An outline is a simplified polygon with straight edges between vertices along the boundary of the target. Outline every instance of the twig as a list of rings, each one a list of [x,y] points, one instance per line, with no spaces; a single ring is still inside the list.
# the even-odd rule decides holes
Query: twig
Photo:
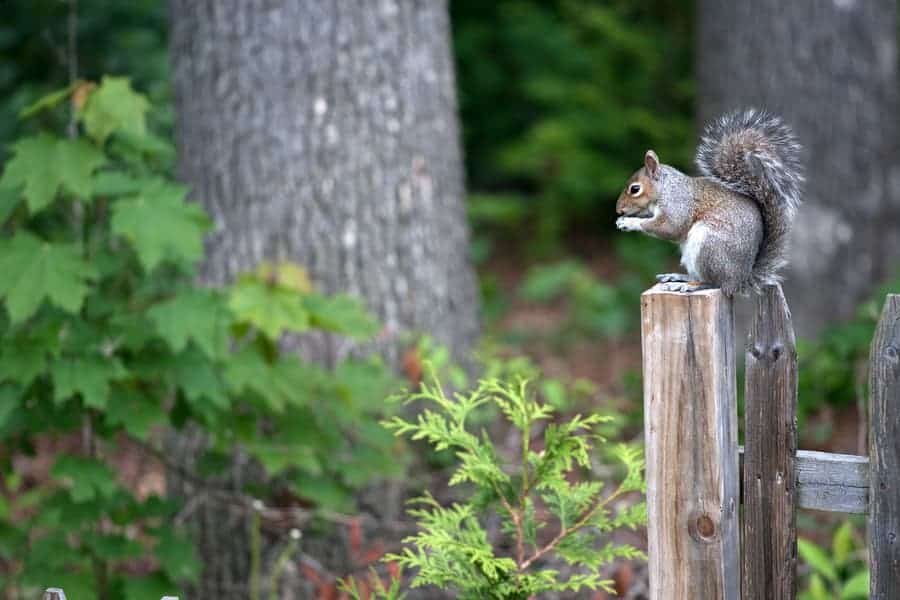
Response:
[[[604,507],[623,493],[621,486],[612,494],[606,498],[597,501],[594,506],[587,510],[583,516],[578,521],[568,528],[561,528],[560,532],[549,542],[526,561],[519,566],[519,571],[523,573],[530,565],[557,546],[561,540],[585,526],[591,520],[598,510]]]

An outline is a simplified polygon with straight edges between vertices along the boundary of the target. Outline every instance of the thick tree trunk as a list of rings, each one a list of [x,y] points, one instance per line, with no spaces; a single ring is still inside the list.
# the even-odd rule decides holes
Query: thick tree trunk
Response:
[[[210,283],[222,283],[268,259],[287,259],[306,266],[316,287],[326,292],[347,292],[361,296],[387,327],[379,347],[395,363],[405,332],[427,332],[458,354],[466,349],[478,332],[475,276],[468,262],[462,171],[446,1],[359,0],[343,2],[308,0],[170,0],[180,174],[216,221],[202,277]],[[212,505],[200,508],[201,540],[208,568],[198,598],[247,598],[246,591],[227,589],[247,580],[244,523],[216,513]],[[352,349],[350,342],[326,336],[302,342],[302,351],[310,359],[332,364]]]
[[[892,0],[764,0],[725,2],[718,0],[700,0],[698,11],[699,118],[704,122],[729,109],[748,106],[764,107],[783,115],[794,127],[805,148],[807,179],[805,203],[797,216],[791,263],[784,285],[799,334],[810,336],[834,319],[851,317],[857,304],[900,266],[900,157],[896,2]]]

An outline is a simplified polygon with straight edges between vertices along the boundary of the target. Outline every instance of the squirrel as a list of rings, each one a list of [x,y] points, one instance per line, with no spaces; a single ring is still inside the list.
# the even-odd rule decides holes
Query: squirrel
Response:
[[[686,292],[716,287],[729,296],[761,291],[762,286],[780,282],[779,270],[787,263],[788,236],[800,198],[803,175],[799,157],[801,148],[792,131],[780,118],[764,111],[750,109],[726,114],[706,126],[695,158],[701,177],[691,177],[668,165],[662,164],[653,150],[646,151],[643,165],[627,182],[617,201],[617,227],[624,231],[636,231],[679,243],[681,248],[681,262],[688,274],[662,274],[656,276],[666,290]]]

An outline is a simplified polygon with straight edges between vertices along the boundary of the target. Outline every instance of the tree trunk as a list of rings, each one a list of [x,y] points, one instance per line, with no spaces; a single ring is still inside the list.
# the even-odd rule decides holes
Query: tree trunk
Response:
[[[805,149],[807,180],[804,204],[797,216],[790,267],[786,275],[785,287],[799,335],[812,336],[831,320],[852,317],[855,307],[900,266],[900,165],[898,115],[897,5],[893,0],[762,0],[731,2],[700,0],[698,18],[699,117],[703,123],[727,110],[748,106],[763,107],[782,115],[794,127]]]
[[[326,293],[345,292],[361,296],[386,325],[378,346],[395,365],[410,331],[427,333],[459,355],[471,344],[478,332],[476,280],[467,258],[468,243],[463,202],[464,191],[446,1],[357,0],[353,2],[300,0],[170,0],[180,174],[216,222],[202,274],[205,281],[219,285],[266,259],[287,259],[306,266],[316,287]],[[234,520],[207,504],[198,510],[201,548],[207,567],[197,598],[246,598],[247,561],[243,519]],[[305,357],[331,365],[353,349],[351,342],[325,335],[301,341]]]

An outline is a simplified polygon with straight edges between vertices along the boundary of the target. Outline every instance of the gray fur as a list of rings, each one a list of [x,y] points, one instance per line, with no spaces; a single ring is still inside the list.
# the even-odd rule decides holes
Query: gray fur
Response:
[[[800,198],[803,176],[799,157],[801,148],[790,128],[778,117],[763,111],[749,109],[726,114],[706,127],[697,151],[696,162],[702,174],[735,193],[749,197],[757,203],[763,221],[763,236],[749,276],[739,287],[739,292],[749,288],[758,291],[764,285],[779,282],[779,271],[786,264],[788,255],[788,236]]]

